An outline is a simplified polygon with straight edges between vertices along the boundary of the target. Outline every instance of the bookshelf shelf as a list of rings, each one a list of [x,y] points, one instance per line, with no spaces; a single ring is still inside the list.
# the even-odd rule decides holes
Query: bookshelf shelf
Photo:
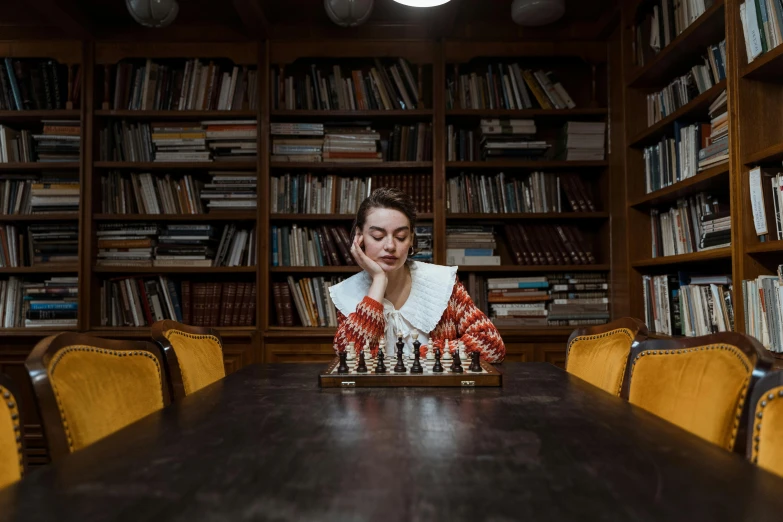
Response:
[[[210,110],[206,111],[194,110],[179,110],[161,111],[137,110],[96,110],[94,116],[101,117],[111,117],[133,119],[152,119],[181,120],[213,120],[256,119],[258,115],[257,111],[253,110],[230,111],[222,110]]]
[[[779,83],[783,81],[783,44],[777,47],[772,49],[756,58],[742,70],[741,77],[745,79]]]
[[[113,222],[124,221],[134,222],[141,221],[188,221],[192,222],[215,221],[252,221],[258,219],[255,210],[251,211],[237,211],[232,213],[224,212],[212,214],[150,214],[96,214],[92,217],[94,221],[109,221]]]
[[[724,20],[725,4],[724,0],[715,0],[714,4],[663,49],[647,64],[630,75],[626,83],[628,87],[635,88],[656,87],[668,84],[671,78],[688,70],[701,56],[708,45],[714,44],[725,37]]]
[[[227,162],[126,162],[104,161],[99,161],[94,163],[94,168],[107,169],[120,169],[160,171],[173,170],[255,170],[258,164],[255,161],[249,162],[241,162],[237,161]]]
[[[609,166],[607,161],[570,161],[548,160],[531,161],[515,160],[499,160],[495,161],[450,161],[445,164],[448,169],[488,169],[511,168],[534,170],[559,169],[594,168],[600,168]]]
[[[729,171],[729,162],[716,166],[706,170],[692,177],[656,191],[649,193],[630,202],[628,206],[640,209],[647,209],[659,205],[670,203],[674,203],[677,199],[703,191],[715,186],[716,184],[721,185],[728,183]]]
[[[10,275],[25,274],[58,274],[77,273],[80,267],[76,264],[52,264],[54,265],[49,265],[25,267],[4,267],[0,268],[0,274]]]
[[[77,170],[81,167],[79,162],[28,162],[26,163],[0,163],[0,171],[33,170]]]
[[[576,329],[580,326],[549,326],[547,327],[499,327],[498,330],[502,337],[536,337],[559,336],[567,337]]]
[[[769,241],[750,246],[745,250],[750,254],[760,254],[779,253],[783,252],[783,240],[775,240],[773,241]]]
[[[725,247],[716,249],[693,253],[671,256],[666,256],[655,258],[650,258],[637,261],[631,262],[631,266],[635,268],[670,266],[689,263],[698,263],[707,261],[711,261],[731,259],[732,255],[732,251],[731,247]]]
[[[320,120],[339,119],[382,119],[386,118],[398,120],[411,119],[421,120],[433,117],[434,111],[430,109],[417,109],[415,110],[375,110],[355,111],[333,110],[275,110],[271,111],[271,117],[285,119],[316,119]]]
[[[594,264],[590,265],[511,265],[489,266],[470,266],[460,265],[458,270],[464,272],[500,272],[517,273],[534,272],[538,273],[545,272],[589,272],[606,271],[610,270],[610,264]]]
[[[62,328],[54,329],[31,327],[16,327],[14,328],[0,328],[0,336],[7,337],[26,338],[43,338],[52,335],[56,335],[63,332],[75,332],[79,330],[72,328]]]
[[[80,118],[81,114],[81,110],[39,110],[11,111],[4,110],[0,112],[0,121],[18,121],[22,122],[27,121],[52,120],[75,120]]]
[[[270,273],[301,273],[324,274],[328,274],[333,273],[337,274],[346,273],[358,273],[361,269],[357,266],[314,266],[316,267],[306,266],[303,267],[299,266],[290,267],[286,266],[271,266],[269,269]]]
[[[352,214],[270,214],[270,221],[325,221],[353,221],[356,215]],[[433,220],[433,213],[417,213],[417,220]]]
[[[506,221],[511,220],[515,221],[534,220],[581,220],[585,219],[594,220],[601,220],[609,218],[609,212],[550,212],[548,213],[510,213],[506,214],[476,213],[459,213],[446,215],[446,220],[472,220],[495,221]]]
[[[395,170],[418,169],[432,169],[433,162],[386,162],[364,163],[344,163],[330,162],[312,163],[306,162],[302,163],[296,162],[273,162],[270,162],[270,169],[307,170]]]
[[[659,140],[670,131],[670,126],[676,121],[683,121],[688,123],[709,117],[708,116],[708,109],[710,105],[720,94],[726,87],[726,80],[723,80],[707,90],[673,113],[636,135],[630,142],[630,146],[639,148],[653,144]]]
[[[22,214],[0,215],[0,222],[37,222],[60,221],[78,220],[80,216],[78,212],[61,212],[63,213],[40,214]]]
[[[87,333],[95,336],[118,337],[150,339],[150,327],[112,327],[94,326]],[[256,331],[256,327],[214,327],[223,338],[243,338],[252,337]]]
[[[123,266],[115,267],[97,266],[92,269],[94,273],[119,274],[224,274],[254,274],[256,271],[256,267],[203,267],[181,266],[149,267],[143,267]]]
[[[755,153],[749,154],[743,163],[747,166],[754,166],[758,164],[783,161],[783,142],[781,142],[763,149]]]
[[[573,109],[531,109],[521,110],[499,109],[446,109],[446,117],[453,118],[552,118],[580,118],[605,117],[608,113],[608,108],[577,108]]]

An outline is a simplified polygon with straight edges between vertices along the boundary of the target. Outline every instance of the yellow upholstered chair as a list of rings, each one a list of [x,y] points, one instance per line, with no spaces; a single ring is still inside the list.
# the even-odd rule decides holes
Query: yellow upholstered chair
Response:
[[[783,412],[783,372],[775,371],[767,374],[758,381],[754,388],[749,408],[748,441],[746,453],[749,459],[760,467],[783,477]]]
[[[566,371],[614,395],[620,395],[627,364],[632,345],[646,339],[647,329],[644,323],[637,319],[626,317],[603,325],[581,328],[574,331],[568,340],[566,356]]]
[[[170,402],[162,354],[157,346],[150,342],[109,340],[76,333],[63,333],[43,339],[37,344],[25,363],[33,385],[51,456],[56,459],[85,447],[162,408]]]
[[[629,383],[628,401],[704,439],[729,450],[745,453],[747,423],[745,417],[748,407],[748,398],[756,381],[772,367],[772,359],[758,341],[749,336],[732,332],[725,332],[706,336],[661,340],[649,340],[633,348],[626,379]]]
[[[165,359],[173,399],[179,400],[225,377],[222,340],[217,331],[211,328],[205,328],[186,325],[170,320],[165,320],[154,323],[151,330],[153,339],[161,349]]]
[[[0,373],[0,489],[15,483],[23,476],[25,469],[24,435],[21,414],[22,409],[19,404],[19,395],[14,384],[8,376]]]

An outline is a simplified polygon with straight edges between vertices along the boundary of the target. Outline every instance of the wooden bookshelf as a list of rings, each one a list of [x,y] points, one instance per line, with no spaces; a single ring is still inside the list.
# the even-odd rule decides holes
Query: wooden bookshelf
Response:
[[[629,202],[629,206],[641,209],[647,209],[652,207],[675,203],[677,199],[698,193],[707,190],[715,186],[728,186],[729,164],[725,163],[705,170],[694,176],[669,186],[647,194]]]
[[[589,119],[605,117],[608,113],[607,108],[576,108],[572,109],[518,109],[514,110],[508,109],[446,109],[446,118],[512,118],[527,119],[531,118],[564,119],[572,118],[574,119],[591,118]]]
[[[257,218],[257,213],[254,209],[250,211],[220,212],[201,214],[94,214],[92,220],[100,222],[123,222],[127,221],[136,222],[152,221],[169,222],[191,222],[214,221],[218,222],[229,221],[255,221]]]
[[[491,161],[451,161],[446,163],[447,169],[523,169],[530,170],[571,169],[604,168],[608,166],[608,161],[581,161],[535,160],[531,161],[515,160],[495,160]]]
[[[412,109],[410,110],[358,110],[354,111],[340,110],[273,110],[270,114],[272,118],[283,120],[330,120],[334,119],[347,120],[358,120],[371,119],[375,120],[386,119],[403,121],[408,120],[423,120],[432,119],[434,112],[430,109]]]
[[[783,71],[780,70],[783,66],[783,46],[778,46],[759,56],[749,64],[744,67],[741,74],[742,79],[778,83],[783,81]]]
[[[749,167],[761,164],[766,164],[777,163],[783,160],[783,141],[764,148],[758,151],[747,155],[745,162],[745,165]]]
[[[180,120],[184,121],[193,120],[221,120],[254,119],[258,117],[257,111],[251,110],[95,110],[95,117],[104,117],[145,120],[150,119],[159,119],[165,121]]]
[[[28,162],[24,163],[0,163],[0,171],[31,171],[46,170],[50,171],[61,170],[79,170],[82,165],[78,162]]]
[[[98,169],[133,170],[156,171],[181,170],[252,170],[257,168],[256,162],[235,161],[231,162],[130,162],[108,161],[96,161],[93,166]]]
[[[81,110],[24,110],[20,111],[0,110],[0,121],[5,122],[37,122],[41,120],[78,120],[81,116]]]
[[[287,170],[309,170],[320,171],[324,170],[355,171],[394,170],[404,170],[417,169],[421,170],[432,169],[433,165],[432,162],[416,162],[394,161],[386,162],[364,163],[347,163],[333,162],[311,163],[283,162],[270,162],[270,169]]]
[[[489,213],[448,213],[446,218],[452,221],[464,220],[501,221],[540,220],[564,221],[573,220],[603,220],[610,217],[609,212],[549,212],[547,213],[501,213],[497,214]]]
[[[731,259],[732,255],[732,249],[728,247],[692,253],[644,259],[632,262],[631,265],[636,268],[670,266],[675,267],[681,264],[689,264],[706,262]]]
[[[609,264],[583,264],[579,265],[511,265],[489,266],[471,266],[459,265],[459,271],[464,272],[479,272],[530,273],[573,272],[594,272],[607,271],[611,268]]]
[[[7,222],[11,223],[18,222],[25,222],[23,223],[35,222],[68,221],[78,220],[80,217],[80,213],[76,212],[56,212],[55,213],[23,214],[0,215],[0,222]]]
[[[783,252],[783,240],[774,240],[752,245],[747,247],[746,252],[749,254],[778,254]]]

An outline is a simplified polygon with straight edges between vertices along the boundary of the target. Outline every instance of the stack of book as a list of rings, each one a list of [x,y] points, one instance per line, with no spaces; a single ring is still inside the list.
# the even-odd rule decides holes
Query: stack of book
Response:
[[[294,224],[290,226],[271,226],[272,266],[351,266],[356,264],[350,253],[352,238],[344,227],[326,225],[311,229]]]
[[[252,326],[255,322],[256,296],[256,283],[226,282],[199,283],[188,281],[178,281],[163,275],[148,277],[124,277],[102,282],[101,290],[101,325],[114,327],[131,326],[139,327],[152,325],[156,321],[169,319],[195,326],[223,327]]]
[[[671,335],[697,336],[726,331],[734,331],[734,317],[731,280],[731,275],[692,275],[681,272],[677,274],[649,276],[643,276],[643,289],[645,308],[645,321],[651,331]]]
[[[257,250],[256,246],[257,236],[255,228],[248,229],[239,227],[236,223],[224,226],[211,267],[222,267],[255,266],[257,263]]]
[[[68,66],[51,59],[16,59],[6,57],[0,67],[0,110],[53,110],[66,109],[69,102],[77,107],[80,99],[81,83],[81,66],[77,65]],[[69,83],[69,67],[72,73],[72,81]]]
[[[675,2],[667,0],[653,0],[652,9],[647,8],[645,16],[640,23],[633,26],[634,33],[633,38],[634,47],[633,51],[634,65],[643,66],[662,49],[670,43],[708,9],[713,6],[714,0],[684,0],[680,2]]]
[[[414,255],[409,257],[411,260],[433,263],[433,242],[432,225],[417,225],[415,228],[415,236]]]
[[[13,277],[7,282],[6,288],[0,288],[0,295],[5,296],[5,306],[3,324],[6,328],[21,326],[32,328],[77,328],[78,302],[78,277],[72,276],[59,276],[50,278],[41,283],[33,282],[23,282],[17,278]],[[21,314],[17,315],[17,311],[21,309]]]
[[[0,124],[0,163],[26,163],[35,161],[34,149],[31,132],[26,129],[19,131],[8,126]]]
[[[568,161],[600,161],[605,159],[605,141],[606,122],[575,122],[571,121],[566,123],[562,130],[561,137],[558,145],[559,149],[558,154],[560,159]]]
[[[711,119],[709,137],[706,139],[705,146],[699,150],[698,159],[698,167],[700,171],[729,161],[728,121],[727,102],[727,91],[724,90],[709,107],[709,114]]]
[[[300,110],[410,110],[422,107],[419,97],[419,80],[408,62],[402,58],[388,60],[385,66],[377,57],[373,66],[345,71],[339,64],[335,64],[325,73],[314,63],[310,65],[310,70],[298,77],[292,76],[283,76],[282,67],[278,70],[273,67],[271,73],[273,109]]]
[[[209,184],[204,185],[199,198],[207,202],[206,206],[208,211],[218,210],[223,211],[255,209],[257,205],[257,174],[240,171],[217,171],[208,173],[212,178]]]
[[[278,326],[297,326],[292,312],[295,308],[301,326],[310,327],[337,327],[337,311],[329,296],[329,287],[343,281],[342,277],[325,277],[303,278],[297,281],[292,277],[288,275],[286,282],[272,282],[272,289]]]
[[[710,124],[696,123],[685,126],[676,120],[674,124],[674,138],[664,138],[657,144],[644,148],[646,192],[649,193],[671,185],[694,176],[698,173],[698,152],[706,146],[706,138],[710,132]]]
[[[500,265],[500,256],[494,255],[494,251],[497,246],[495,236],[494,227],[478,225],[458,225],[447,227],[446,235],[447,251],[447,265],[483,266],[488,265]]]
[[[212,121],[202,121],[201,125],[205,128],[207,146],[211,150],[213,161],[255,161],[257,157],[257,120],[214,120]]]
[[[158,233],[158,225],[147,223],[100,223],[96,232],[98,251],[98,258],[95,266],[104,267],[137,266],[152,266],[153,251]]]
[[[486,285],[488,292],[487,300],[490,311],[490,317],[493,323],[498,327],[546,326],[549,313],[547,309],[547,303],[550,299],[549,292],[549,283],[546,277],[511,277],[509,278],[488,278]]]
[[[534,158],[542,156],[550,146],[546,141],[535,141],[531,139],[537,130],[534,120],[514,119],[509,120],[491,119],[482,119],[479,130],[481,153],[482,160],[510,158]]]
[[[51,223],[47,224],[32,224],[28,227],[29,241],[29,256],[30,266],[42,266],[65,263],[77,263],[79,259],[78,249],[79,239],[79,229],[78,224]]]
[[[209,148],[206,143],[206,132],[200,122],[181,122],[171,123],[155,122],[150,124],[152,129],[151,139],[154,150],[154,162],[208,162],[212,160]]]
[[[381,138],[380,134],[368,126],[363,127],[357,126],[348,126],[346,127],[330,127],[325,129],[322,157],[324,162],[384,162],[383,154],[378,149],[378,143]]]
[[[24,251],[20,249],[25,244],[24,236],[20,234],[17,225],[5,225],[0,228],[0,267],[19,267],[24,266]]]
[[[769,350],[779,353],[783,353],[783,265],[778,265],[776,275],[762,275],[753,280],[743,280],[743,289],[746,332],[757,339]]]
[[[694,196],[677,200],[676,205],[667,212],[660,213],[658,209],[651,209],[652,258],[691,253],[729,246],[731,242],[731,219],[728,205],[720,204],[717,199],[704,193],[700,193]]]
[[[75,162],[80,160],[80,143],[81,125],[79,121],[71,120],[43,120],[43,129],[41,134],[32,134],[37,162]]]
[[[461,74],[456,78],[450,78],[447,83],[447,109],[461,108],[466,109],[504,109],[508,110],[541,108],[546,109],[560,109],[573,108],[577,106],[552,71],[522,69],[518,63],[505,64],[499,62],[494,70],[490,63],[485,74],[477,73]]]
[[[755,167],[749,171],[749,196],[754,219],[754,225],[755,231],[761,242],[783,239],[783,173],[774,173]]]
[[[272,162],[322,162],[324,123],[271,123],[272,143]]]
[[[111,171],[101,179],[101,207],[103,213],[118,214],[204,214],[200,197],[204,183],[188,174],[177,179],[168,174],[156,176],[150,173],[123,173],[119,171]]]
[[[506,225],[504,229],[512,259],[517,265],[571,265],[596,264],[596,260],[589,242],[581,230],[575,226],[557,225],[524,225],[517,223]]]
[[[0,193],[4,208],[7,202],[10,208],[17,209],[14,213],[29,214],[41,214],[59,212],[77,212],[79,208],[80,190],[79,176],[78,172],[58,172],[44,172],[29,184],[29,193],[23,188],[27,186],[18,184],[16,193],[10,192],[7,201],[1,188]],[[19,206],[10,207],[11,201],[18,202]]]
[[[227,65],[212,60],[205,62],[199,59],[154,61],[147,59],[145,63],[120,62],[115,66],[114,79],[114,95],[111,103],[113,110],[230,110],[255,109],[257,100],[257,72],[247,66]],[[109,105],[111,74],[106,74],[104,78],[104,104]]]
[[[783,40],[783,6],[774,0],[752,0],[741,2],[740,7],[740,18],[743,30],[747,57],[749,63],[762,54],[777,47]]]
[[[550,296],[549,311],[547,325],[552,326],[570,326],[603,324],[609,321],[610,316],[608,292],[609,288],[607,274],[598,272],[593,273],[584,272],[580,273],[567,273],[551,274],[547,276],[550,286]]]
[[[154,158],[154,149],[152,141],[152,134],[148,123],[137,123],[129,122],[124,121],[113,121],[100,130],[100,142],[99,157],[101,161],[136,162],[151,162]],[[174,130],[168,133],[174,136],[183,134],[177,130],[188,124],[175,123],[171,125]],[[194,129],[189,135],[199,135],[200,125],[198,130]],[[167,139],[181,141],[179,137],[171,137]],[[167,132],[158,132],[162,136]]]

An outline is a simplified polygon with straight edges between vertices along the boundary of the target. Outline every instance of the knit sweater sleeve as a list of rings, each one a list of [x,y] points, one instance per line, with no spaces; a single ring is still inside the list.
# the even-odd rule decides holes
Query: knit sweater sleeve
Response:
[[[489,319],[473,302],[465,288],[460,282],[456,282],[446,311],[443,317],[433,333],[433,346],[443,350],[444,346],[444,339],[451,337],[444,332],[439,332],[439,328],[447,328],[449,324],[456,326],[456,337],[455,341],[464,343],[465,349],[468,353],[479,351],[483,359],[491,363],[498,363],[504,360],[506,351],[504,343],[496,327]],[[449,346],[452,350],[457,347]]]
[[[385,319],[383,313],[383,305],[366,295],[357,306],[355,311],[346,316],[337,311],[338,329],[333,342],[333,349],[338,353],[346,349],[350,342],[354,342],[357,353],[364,347],[368,340],[373,354],[377,348],[379,341],[385,330]]]

